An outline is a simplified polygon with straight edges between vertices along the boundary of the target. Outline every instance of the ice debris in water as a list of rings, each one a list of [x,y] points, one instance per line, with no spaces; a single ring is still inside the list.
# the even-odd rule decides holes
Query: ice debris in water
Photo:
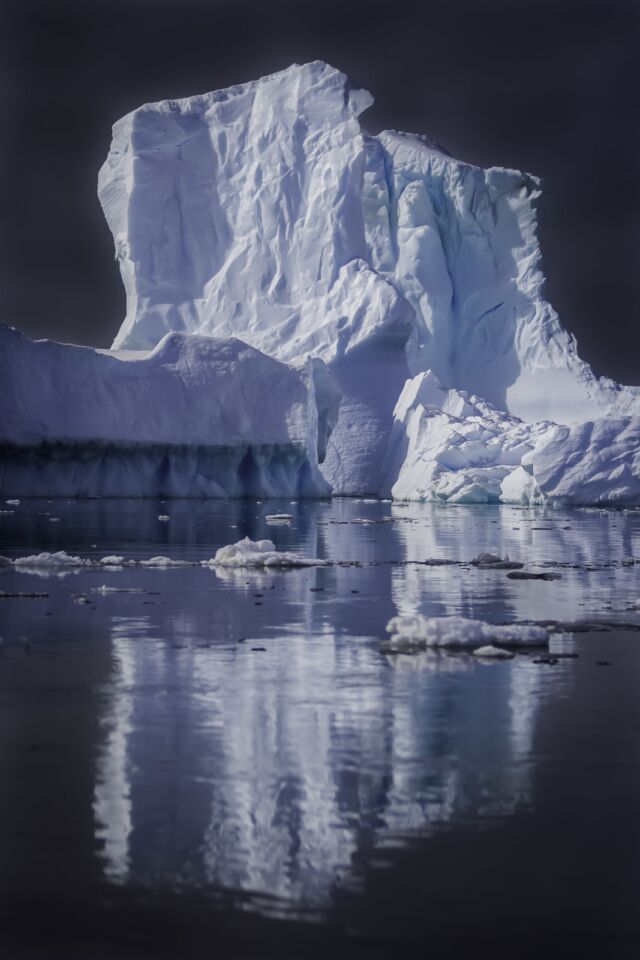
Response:
[[[214,558],[204,563],[213,566],[246,567],[291,567],[322,566],[328,563],[324,560],[304,557],[296,553],[281,551],[277,551],[273,542],[267,539],[254,541],[247,537],[236,543],[219,548]]]
[[[477,657],[491,659],[512,659],[514,655],[512,652],[502,647],[498,647],[490,644],[476,648],[473,652],[473,655]]]
[[[170,520],[170,516],[166,514],[161,514],[156,518],[160,521],[165,522]]]
[[[138,565],[143,567],[164,568],[188,566],[192,565],[192,561],[181,560],[177,560],[163,556],[156,556],[145,560],[138,561]]]
[[[496,569],[517,570],[522,568],[524,564],[520,562],[510,560],[507,554],[504,558],[487,552],[482,552],[471,561],[472,565],[485,569]]]
[[[98,563],[102,566],[120,566],[124,564],[125,560],[124,556],[114,555],[108,555],[98,560]]]
[[[144,593],[144,588],[124,587],[118,587],[103,585],[99,587],[92,588],[92,592],[101,594],[102,595],[107,595],[113,593]]]
[[[9,505],[11,505],[16,506],[20,504],[20,500],[18,499],[9,499],[5,502]]]
[[[70,555],[64,551],[59,551],[54,553],[44,552],[39,554],[16,558],[13,562],[13,566],[20,567],[44,568],[53,567],[79,567],[87,565],[92,561],[82,559],[77,556]]]
[[[389,644],[394,647],[472,647],[493,641],[510,646],[540,646],[547,645],[549,640],[549,631],[540,626],[519,624],[501,625],[490,624],[484,621],[456,616],[446,617],[426,617],[420,614],[409,616],[397,616],[389,620],[386,629],[390,636]]]
[[[270,525],[285,524],[291,523],[294,520],[293,515],[284,513],[280,514],[267,515],[265,518],[265,522]]]

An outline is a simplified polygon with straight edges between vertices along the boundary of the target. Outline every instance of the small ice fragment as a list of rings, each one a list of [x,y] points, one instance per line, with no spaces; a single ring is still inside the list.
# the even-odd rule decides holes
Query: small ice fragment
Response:
[[[236,543],[219,548],[214,558],[204,561],[204,565],[217,566],[244,567],[291,567],[320,566],[328,564],[325,560],[306,558],[291,552],[277,552],[273,541],[267,540],[253,541],[247,537]]]
[[[122,587],[116,587],[103,585],[96,588],[92,588],[92,592],[98,593],[102,595],[106,595],[112,593],[144,593],[144,588]]]
[[[191,565],[189,561],[177,560],[162,556],[157,556],[149,559],[139,561],[139,565],[145,567],[157,567],[161,568],[166,567],[174,567],[187,566]]]
[[[170,516],[165,514],[159,514],[157,518],[159,521],[166,522],[170,520]]]
[[[79,596],[75,598],[74,599],[74,603],[79,604],[87,604],[91,601],[88,600],[90,599],[85,596]]]
[[[53,552],[55,553],[44,552],[40,554],[17,558],[14,562],[14,566],[19,567],[30,567],[39,568],[48,567],[83,566],[89,564],[90,562],[79,557],[70,555],[63,551]]]
[[[267,515],[265,518],[266,524],[287,524],[293,522],[293,515],[284,513],[280,514]]]
[[[49,520],[49,522],[60,522],[60,518],[56,517],[50,517]]]
[[[16,506],[20,504],[20,500],[18,499],[8,499],[5,501],[7,505]]]
[[[430,618],[418,614],[411,616],[396,616],[389,621],[386,628],[391,637],[389,642],[393,645],[403,647],[471,647],[495,640],[505,645],[514,646],[547,646],[549,639],[549,633],[544,627],[520,624],[494,625],[478,620],[455,616]]]
[[[479,568],[490,569],[505,569],[512,570],[521,569],[525,564],[511,560],[507,554],[504,558],[487,552],[483,552],[471,561],[472,565],[478,566]]]
[[[105,566],[119,566],[123,564],[125,559],[123,556],[115,555],[108,555],[97,561],[100,565]]]
[[[511,659],[515,656],[513,653],[505,649],[490,644],[479,647],[473,651],[473,655],[480,658],[503,659]]]

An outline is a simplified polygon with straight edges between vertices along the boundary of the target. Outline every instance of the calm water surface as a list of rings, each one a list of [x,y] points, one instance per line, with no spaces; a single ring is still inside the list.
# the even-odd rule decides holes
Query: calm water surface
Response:
[[[331,502],[31,501],[1,509],[0,554],[13,557],[58,549],[93,558],[115,553],[137,560],[160,554],[196,562],[245,535],[333,562],[329,567],[263,572],[186,567],[40,572],[0,571],[0,592],[45,593],[45,597],[0,598],[0,945],[3,957],[80,958],[271,956],[355,956],[510,957],[635,957],[640,947],[640,613],[633,605],[640,596],[640,513],[410,505],[341,500]],[[476,616],[493,622],[555,621],[552,650],[573,655],[548,666],[528,652],[508,662],[484,664],[465,654],[390,656],[379,649],[390,616],[413,613]],[[468,562],[483,549],[523,561],[528,571],[561,573],[554,581],[515,581],[503,571],[477,569]],[[290,526],[268,526],[265,515],[285,511],[295,516]]]

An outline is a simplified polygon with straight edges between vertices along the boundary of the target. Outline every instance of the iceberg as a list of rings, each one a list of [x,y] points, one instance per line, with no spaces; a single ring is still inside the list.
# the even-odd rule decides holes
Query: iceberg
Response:
[[[11,329],[0,328],[0,401],[2,405],[0,494],[138,496],[382,496],[463,503],[627,504],[640,502],[640,389],[595,376],[546,300],[535,216],[541,182],[530,174],[498,167],[485,170],[454,158],[426,136],[393,131],[369,135],[358,120],[373,98],[334,67],[318,60],[224,90],[142,105],[115,123],[110,151],[99,173],[98,191],[126,291],[126,314],[110,352],[27,340]]]
[[[295,369],[237,340],[168,333],[151,352],[115,353],[45,341],[32,342],[14,330],[0,325],[0,406],[4,412],[0,426],[0,490],[6,494],[73,496],[147,496],[226,497],[289,495],[300,497],[328,497],[330,488],[317,466],[325,454],[328,436],[336,418],[340,393],[322,361],[314,358]]]
[[[114,125],[112,147],[99,175],[99,194],[114,242],[127,297],[127,313],[113,347],[151,350],[169,331],[239,337],[286,363],[319,356],[331,369],[343,394],[342,407],[322,470],[336,494],[379,495],[394,488],[399,496],[421,498],[427,490],[456,503],[499,499],[502,484],[554,423],[572,427],[609,418],[621,422],[640,413],[640,390],[595,377],[543,295],[544,278],[536,230],[536,208],[541,183],[532,175],[498,167],[485,170],[453,158],[427,137],[393,131],[368,136],[357,119],[373,99],[336,69],[319,60],[221,91],[140,106]],[[444,388],[477,397],[491,438],[481,439],[490,459],[446,472],[435,458],[403,467],[393,429],[393,411],[407,381],[430,373]],[[568,484],[568,498],[617,495],[620,488],[575,477]],[[619,444],[610,432],[596,456]],[[535,484],[518,492],[519,499],[537,496]],[[579,430],[571,434],[576,444],[587,435]]]

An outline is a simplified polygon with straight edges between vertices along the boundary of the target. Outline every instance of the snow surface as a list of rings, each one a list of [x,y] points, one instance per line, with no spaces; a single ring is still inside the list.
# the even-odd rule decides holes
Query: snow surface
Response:
[[[287,363],[311,355],[327,361],[343,393],[342,407],[323,470],[335,493],[362,494],[393,490],[396,496],[435,496],[458,502],[499,499],[501,485],[549,422],[572,424],[640,413],[639,390],[594,377],[541,291],[544,281],[536,232],[536,206],[541,187],[535,176],[501,168],[484,170],[451,157],[426,137],[389,131],[369,137],[357,119],[373,98],[328,64],[313,62],[226,90],[141,106],[115,124],[110,152],[99,174],[99,194],[113,237],[127,296],[127,314],[113,346],[149,350],[170,330],[240,337]],[[485,431],[509,429],[509,439],[480,437],[489,459],[485,464],[471,452],[470,465],[446,470],[434,459],[394,477],[387,450],[393,409],[407,379],[430,370],[443,387],[474,395],[513,420],[482,411]],[[568,496],[618,493],[612,485],[571,477]]]
[[[173,496],[220,496],[267,495],[327,496],[331,490],[318,470],[339,405],[339,391],[321,359],[310,359],[297,370],[237,340],[169,334],[146,357],[125,361],[90,348],[69,346],[48,341],[32,342],[15,330],[0,325],[0,441],[4,451],[0,467],[0,491],[34,495]]]
[[[426,617],[420,614],[408,616],[397,616],[390,619],[385,630],[391,635],[389,643],[396,647],[475,647],[493,640],[509,646],[536,646],[548,644],[549,634],[546,629],[538,626],[517,624],[503,625],[495,625],[479,620],[455,616],[449,617]]]
[[[306,558],[293,552],[277,551],[273,542],[267,539],[254,541],[246,537],[236,543],[219,548],[214,558],[205,562],[211,566],[234,567],[295,567],[318,566],[326,565],[327,561],[318,559]]]

